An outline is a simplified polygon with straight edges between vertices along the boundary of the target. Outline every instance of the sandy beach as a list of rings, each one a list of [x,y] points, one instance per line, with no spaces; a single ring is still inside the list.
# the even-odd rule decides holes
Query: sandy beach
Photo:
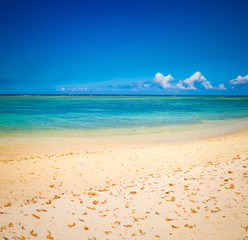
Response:
[[[0,0],[0,208],[0,240],[248,240],[248,30],[247,12],[248,0],[213,1],[131,0],[32,1]]]
[[[0,238],[5,239],[92,239],[198,239],[220,239],[241,240],[248,239],[248,134],[244,133],[236,135],[184,143],[177,143],[117,144],[109,142],[98,144],[88,143],[72,140],[66,143],[39,144],[31,140],[26,145],[21,142],[1,144],[0,179]]]

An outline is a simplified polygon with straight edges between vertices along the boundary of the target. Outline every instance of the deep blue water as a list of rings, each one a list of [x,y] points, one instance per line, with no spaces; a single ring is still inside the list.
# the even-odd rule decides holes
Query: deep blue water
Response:
[[[248,118],[248,97],[201,96],[0,96],[0,133],[44,131],[50,130],[54,131],[71,130],[87,130],[129,128],[168,126],[174,125],[195,124],[215,120],[224,120],[244,118]]]

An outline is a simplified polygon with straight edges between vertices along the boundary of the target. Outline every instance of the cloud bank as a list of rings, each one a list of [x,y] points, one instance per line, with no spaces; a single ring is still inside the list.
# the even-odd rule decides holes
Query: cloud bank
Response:
[[[197,72],[188,78],[187,78],[184,80],[179,80],[179,82],[173,84],[173,82],[175,82],[173,77],[169,74],[166,76],[158,72],[153,80],[154,83],[159,85],[160,86],[164,89],[172,88],[176,89],[185,90],[197,90],[196,84],[199,83],[206,89],[226,90],[226,89],[223,83],[222,83],[215,87],[200,73],[202,72],[197,71]]]
[[[203,90],[201,89],[208,90],[228,90],[223,83],[218,84],[217,86],[213,86],[211,82],[204,77],[200,71],[194,72],[194,74],[187,78],[182,80],[176,80],[172,75],[168,74],[169,75],[164,75],[160,72],[156,73],[154,79],[142,80],[126,84],[115,84],[95,86],[91,87],[87,86],[82,87],[76,86],[70,85],[72,86],[65,86],[55,89],[59,92],[75,94],[98,93],[104,93],[102,94],[111,93],[115,93],[146,92],[155,92],[163,90],[168,90],[169,93],[173,92],[178,93],[178,91],[190,91]],[[239,76],[235,79],[231,80],[229,83],[233,85],[243,84],[248,83],[248,75],[243,77]],[[232,85],[232,89],[234,88]]]

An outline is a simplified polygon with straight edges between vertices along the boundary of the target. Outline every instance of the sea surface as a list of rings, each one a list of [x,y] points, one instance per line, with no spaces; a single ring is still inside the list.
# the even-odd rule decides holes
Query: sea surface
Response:
[[[226,132],[233,128],[248,127],[248,97],[220,96],[0,96],[0,135],[4,136],[14,134],[49,134],[58,136],[63,135],[96,135],[103,134],[107,135],[124,134],[132,134],[148,132],[170,132],[183,131],[183,129],[193,129],[202,126],[206,129],[215,126],[216,129],[226,127]]]

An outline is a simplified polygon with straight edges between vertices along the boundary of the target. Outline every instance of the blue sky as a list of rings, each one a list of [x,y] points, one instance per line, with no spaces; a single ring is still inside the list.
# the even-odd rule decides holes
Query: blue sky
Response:
[[[25,93],[50,94],[61,94],[65,93],[78,94],[210,94],[248,94],[248,22],[247,18],[248,0],[222,1],[184,1],[130,0],[121,1],[77,1],[71,0],[66,1],[0,0],[0,94],[21,94]]]

